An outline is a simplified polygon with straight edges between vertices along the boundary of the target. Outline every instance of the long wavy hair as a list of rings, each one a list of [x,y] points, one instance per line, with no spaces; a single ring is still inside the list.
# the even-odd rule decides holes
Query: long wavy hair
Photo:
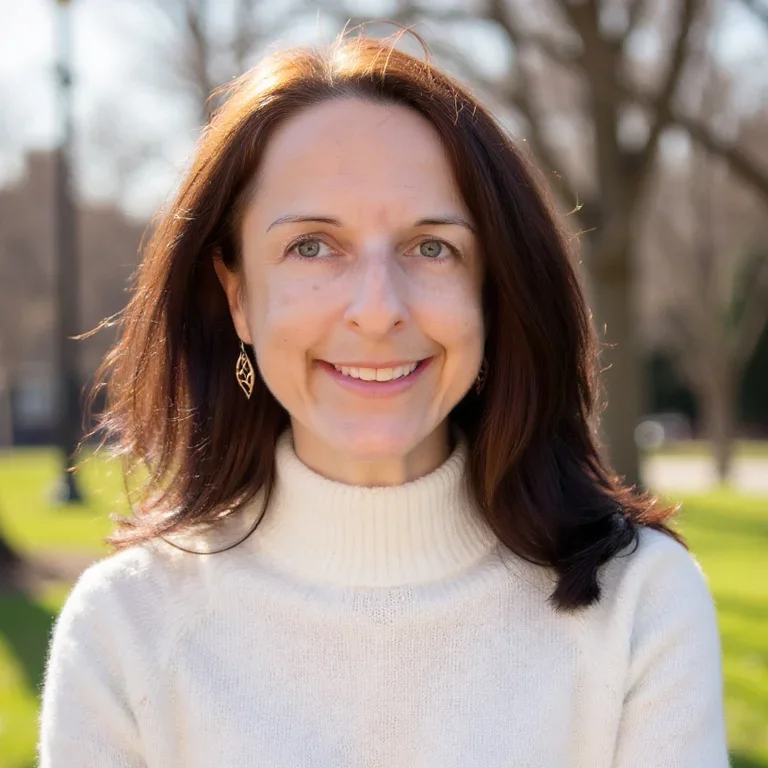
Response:
[[[275,443],[290,419],[257,373],[251,400],[244,399],[233,374],[239,346],[224,293],[214,271],[214,258],[222,258],[229,270],[241,269],[241,221],[264,149],[276,128],[310,106],[334,99],[350,98],[408,107],[432,122],[441,137],[459,187],[475,222],[486,274],[482,297],[487,319],[487,379],[480,395],[471,390],[450,415],[469,440],[468,484],[481,513],[504,546],[529,562],[556,569],[558,582],[549,599],[555,610],[572,610],[599,601],[598,568],[637,539],[638,525],[654,527],[687,544],[665,522],[676,510],[621,482],[600,454],[595,434],[597,352],[591,323],[568,238],[534,170],[489,112],[462,86],[430,63],[426,44],[424,61],[396,48],[402,33],[383,41],[345,32],[327,46],[291,48],[273,54],[216,94],[225,99],[201,134],[192,163],[174,199],[157,219],[134,279],[132,297],[118,319],[118,340],[99,367],[89,403],[107,386],[107,404],[96,429],[122,459],[126,478],[140,467],[144,482],[130,491],[133,512],[129,517],[113,516],[117,527],[106,540],[115,550],[175,533],[194,531],[214,524],[262,491],[267,505],[275,483]]]

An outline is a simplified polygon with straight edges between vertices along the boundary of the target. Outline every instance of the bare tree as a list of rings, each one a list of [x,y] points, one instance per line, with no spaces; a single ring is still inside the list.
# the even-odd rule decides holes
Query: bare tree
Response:
[[[285,0],[275,4],[265,0],[122,0],[116,0],[105,13],[104,22],[134,46],[131,56],[132,65],[117,99],[102,96],[102,106],[84,127],[81,150],[84,168],[98,174],[103,188],[110,187],[106,197],[147,213],[165,198],[192,148],[200,130],[223,97],[214,90],[244,72],[268,45],[277,45],[284,34],[288,34],[303,15],[314,16],[296,0]],[[158,126],[154,106],[159,100],[163,124]]]
[[[745,186],[737,181],[728,165],[694,149],[688,162],[675,169],[663,172],[657,181],[653,204],[646,226],[647,255],[653,271],[658,316],[662,323],[662,343],[670,350],[702,413],[705,432],[711,441],[720,479],[726,481],[731,467],[736,426],[737,396],[743,376],[768,322],[768,248],[764,245],[768,236],[764,209]],[[768,114],[760,116],[764,132],[768,126]]]
[[[212,94],[216,88],[247,69],[254,55],[268,44],[283,35],[295,22],[298,5],[287,0],[279,5],[261,0],[232,0],[227,4],[201,0],[140,0],[158,22],[153,33],[148,33],[144,19],[139,34],[148,48],[146,79],[154,87],[165,88],[177,95],[181,90],[189,96],[196,108],[198,124],[205,124],[218,104]]]

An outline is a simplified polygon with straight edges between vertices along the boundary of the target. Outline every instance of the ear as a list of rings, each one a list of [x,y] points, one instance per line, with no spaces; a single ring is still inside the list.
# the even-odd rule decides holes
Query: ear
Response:
[[[236,332],[241,340],[248,345],[252,344],[252,339],[247,322],[247,314],[244,306],[245,302],[244,285],[243,279],[238,272],[230,270],[225,264],[218,248],[212,255],[213,263],[218,279],[226,295],[230,312]]]

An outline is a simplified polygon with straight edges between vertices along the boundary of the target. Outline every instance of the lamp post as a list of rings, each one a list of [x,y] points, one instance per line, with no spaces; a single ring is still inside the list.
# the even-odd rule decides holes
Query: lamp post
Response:
[[[60,139],[55,153],[56,193],[56,258],[57,269],[56,290],[57,314],[56,333],[57,403],[57,443],[62,455],[62,474],[55,492],[55,498],[59,503],[80,502],[82,497],[73,472],[74,456],[81,432],[80,426],[78,344],[72,337],[78,332],[78,274],[76,214],[71,172],[73,143],[71,54],[71,4],[69,0],[56,0],[57,71],[57,96],[60,132]]]

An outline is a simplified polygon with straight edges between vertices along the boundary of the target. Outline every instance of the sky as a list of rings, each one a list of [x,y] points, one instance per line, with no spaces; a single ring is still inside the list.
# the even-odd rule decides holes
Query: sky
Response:
[[[76,87],[75,122],[78,139],[76,158],[80,189],[87,200],[118,200],[129,213],[145,218],[170,194],[194,146],[194,119],[191,106],[182,100],[169,101],[167,94],[150,87],[140,87],[154,77],[146,61],[146,43],[142,39],[144,29],[162,39],[163,29],[147,28],[158,23],[141,13],[142,0],[71,0],[73,31],[73,69]],[[23,172],[25,151],[55,146],[60,134],[56,111],[55,70],[55,17],[57,10],[55,0],[0,0],[0,185],[11,182]],[[718,33],[721,57],[736,67],[768,49],[766,30],[735,0],[731,0]],[[122,182],[128,175],[122,172],[120,152],[110,152],[128,132],[140,142],[162,147],[162,159],[146,164],[140,175],[131,177],[131,184]],[[316,18],[294,28],[284,44],[318,41]],[[489,59],[483,63],[493,68],[493,58],[503,54],[490,43],[476,49]],[[369,0],[368,5],[360,0],[358,6],[384,9],[386,2]],[[218,0],[218,8],[228,0]]]

